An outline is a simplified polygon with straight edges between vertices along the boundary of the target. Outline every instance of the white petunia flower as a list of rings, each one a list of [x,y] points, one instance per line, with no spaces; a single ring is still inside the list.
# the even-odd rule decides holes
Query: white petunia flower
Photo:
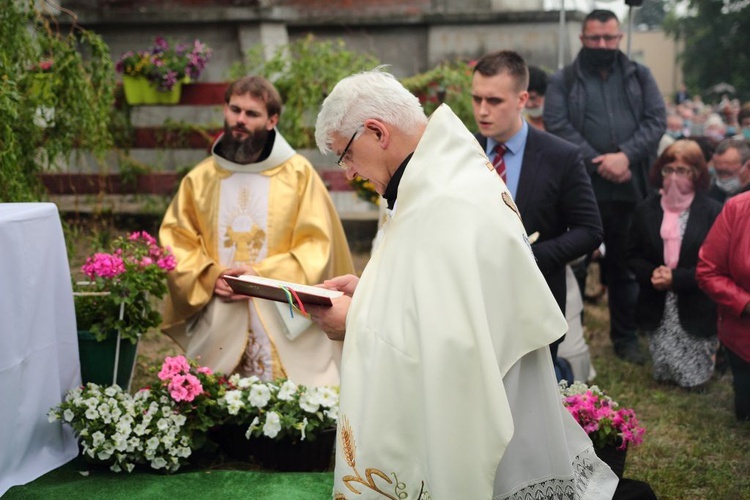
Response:
[[[297,390],[297,386],[292,380],[286,380],[282,385],[278,393],[278,399],[284,401],[288,401],[292,400]]]
[[[169,427],[169,420],[165,418],[162,418],[158,420],[156,425],[158,430],[162,431],[162,432],[166,431]]]
[[[256,416],[251,423],[247,431],[246,432],[245,437],[250,440],[252,432],[259,427],[259,423],[260,421],[258,417]]]
[[[268,412],[266,416],[266,421],[263,427],[263,434],[270,438],[275,438],[281,430],[280,416],[275,412]]]
[[[96,431],[92,436],[92,446],[95,448],[99,447],[105,440],[105,435],[100,431]]]
[[[318,411],[320,404],[317,395],[313,392],[305,392],[300,396],[299,405],[302,409],[310,413],[314,413]]]
[[[258,377],[253,375],[253,376],[242,378],[238,378],[234,385],[240,389],[247,389],[261,380]]]
[[[146,443],[147,447],[147,450],[154,450],[158,448],[160,442],[158,438],[154,436],[154,437],[149,438]]]
[[[338,404],[339,398],[338,392],[334,388],[330,387],[320,387],[317,392],[319,401],[321,405],[329,408],[333,406]]]
[[[258,408],[264,408],[267,404],[270,399],[271,395],[269,388],[264,385],[258,384],[251,387],[250,392],[249,398],[248,398],[251,405]]]

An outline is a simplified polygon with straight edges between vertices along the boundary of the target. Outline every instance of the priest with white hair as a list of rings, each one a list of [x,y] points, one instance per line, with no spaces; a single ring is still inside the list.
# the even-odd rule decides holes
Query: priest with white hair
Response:
[[[371,181],[387,203],[389,220],[384,224],[381,239],[360,279],[350,274],[325,281],[324,286],[345,292],[330,308],[311,307],[313,319],[336,341],[343,341],[340,407],[333,496],[338,499],[390,498],[399,499],[611,498],[618,484],[617,476],[596,456],[590,439],[561,404],[548,345],[564,334],[568,325],[535,262],[520,216],[506,187],[473,136],[446,104],[439,107],[428,120],[418,100],[389,74],[378,69],[343,78],[324,101],[316,124],[316,141],[322,152],[333,152],[350,179],[356,174]]]

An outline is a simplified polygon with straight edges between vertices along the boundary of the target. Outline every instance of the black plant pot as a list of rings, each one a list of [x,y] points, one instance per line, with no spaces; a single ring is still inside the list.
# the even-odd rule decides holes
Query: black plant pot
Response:
[[[619,478],[623,477],[625,466],[627,452],[627,448],[621,450],[617,448],[619,444],[615,445],[608,445],[601,448],[595,448],[595,452],[600,459],[606,463]]]
[[[325,471],[330,469],[332,460],[336,434],[336,428],[322,430],[315,440],[297,440],[283,439],[279,440],[263,437],[250,439],[251,446],[250,451],[253,457],[263,468],[287,472],[310,472]]]

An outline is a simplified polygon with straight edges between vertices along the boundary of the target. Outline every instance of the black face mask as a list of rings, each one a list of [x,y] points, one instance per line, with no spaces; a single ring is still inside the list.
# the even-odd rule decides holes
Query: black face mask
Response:
[[[596,69],[607,69],[611,67],[616,60],[618,49],[606,49],[582,47],[580,55],[582,61],[589,67]]]

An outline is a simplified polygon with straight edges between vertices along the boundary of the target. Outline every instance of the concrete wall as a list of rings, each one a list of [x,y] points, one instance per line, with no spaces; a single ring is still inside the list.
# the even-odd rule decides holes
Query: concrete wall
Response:
[[[650,68],[656,80],[662,95],[670,96],[676,91],[679,84],[683,82],[683,75],[680,67],[676,62],[679,51],[679,45],[675,40],[670,38],[661,30],[653,30],[651,31],[632,31],[631,36],[631,57],[635,60],[644,64]],[[627,34],[620,43],[624,52],[627,46]]]

